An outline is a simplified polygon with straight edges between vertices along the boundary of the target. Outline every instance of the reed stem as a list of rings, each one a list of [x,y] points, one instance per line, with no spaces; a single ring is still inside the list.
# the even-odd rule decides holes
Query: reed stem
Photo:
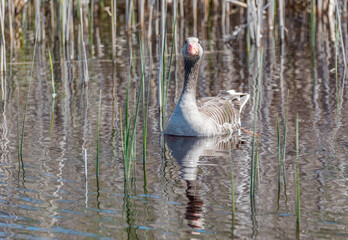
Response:
[[[299,122],[298,113],[296,116],[296,211],[297,223],[300,223],[300,188],[299,183],[300,185],[299,174]]]
[[[49,51],[50,66],[51,68],[51,74],[52,90],[52,97],[55,98],[56,96],[55,87],[54,80],[54,76],[53,67],[51,55],[50,50]]]
[[[102,90],[100,89],[99,99],[98,110],[98,115],[97,132],[97,149],[96,166],[96,177],[99,177],[99,160],[100,152],[99,154],[100,148],[100,127],[101,111],[101,102]]]
[[[38,31],[36,31],[35,38],[35,40],[34,49],[32,62],[31,69],[29,84],[27,94],[25,107],[24,112],[23,122],[22,127],[21,136],[20,153],[20,157],[22,161],[23,152],[24,134],[25,124],[27,111],[29,100],[31,86],[33,75],[33,71],[35,59],[36,53],[37,43]]]

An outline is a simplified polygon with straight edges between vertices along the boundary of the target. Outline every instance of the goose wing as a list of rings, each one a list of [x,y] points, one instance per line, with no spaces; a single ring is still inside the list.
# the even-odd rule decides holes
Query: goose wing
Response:
[[[238,129],[240,126],[240,114],[245,104],[249,98],[249,94],[240,93],[236,93],[233,89],[229,91],[222,91],[215,97],[210,97],[199,99],[197,103],[198,108],[201,113],[214,120],[215,123],[221,126],[227,123],[231,125],[232,129]]]

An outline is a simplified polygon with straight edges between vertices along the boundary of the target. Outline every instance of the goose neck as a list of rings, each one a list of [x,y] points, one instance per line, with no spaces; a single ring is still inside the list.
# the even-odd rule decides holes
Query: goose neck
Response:
[[[185,77],[184,86],[183,90],[182,95],[187,94],[193,95],[195,98],[196,92],[197,83],[198,77],[199,67],[200,63],[200,59],[196,60],[186,60],[185,58],[184,62],[185,72]]]

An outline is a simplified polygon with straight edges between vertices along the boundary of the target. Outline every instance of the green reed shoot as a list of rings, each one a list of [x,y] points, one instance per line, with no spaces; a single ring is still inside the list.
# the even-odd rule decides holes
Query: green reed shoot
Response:
[[[50,61],[51,73],[52,89],[52,97],[55,98],[56,96],[55,88],[54,79],[53,67],[51,55],[50,50],[49,51],[49,57]]]
[[[146,99],[145,88],[145,63],[143,54],[143,50],[142,37],[140,32],[139,35],[140,48],[141,64],[141,80],[143,87],[143,158],[144,170],[145,168],[146,153],[147,139],[147,125],[148,115],[149,97],[149,88],[150,84],[148,84],[147,94],[147,98]]]
[[[285,159],[286,143],[287,127],[287,123],[288,107],[288,103],[289,91],[288,89],[287,99],[286,101],[287,105],[285,113],[284,128],[284,135],[283,150],[283,159],[282,163],[285,164]]]
[[[235,219],[235,201],[235,197],[234,182],[233,167],[232,162],[233,164],[232,156],[231,145],[231,141],[229,141],[228,144],[229,156],[230,164],[230,168],[231,186],[231,190],[232,208],[232,239],[234,239]]]
[[[124,161],[125,169],[124,175],[125,177],[125,181],[129,181],[130,177],[130,172],[132,164],[132,157],[135,152],[135,141],[137,121],[138,121],[139,109],[141,94],[143,90],[143,81],[140,82],[140,86],[138,90],[138,94],[136,94],[136,101],[135,112],[133,116],[129,117],[129,99],[130,79],[130,69],[129,74],[127,86],[126,99],[126,106],[125,123],[123,128],[121,120],[121,125],[122,145]],[[122,114],[121,117],[122,120]]]
[[[125,163],[125,173],[128,173],[128,161],[126,161],[128,154],[128,146],[129,148],[128,139],[129,133],[128,133],[130,129],[130,124],[128,124],[129,120],[129,98],[130,80],[131,63],[131,59],[130,62],[130,66],[128,74],[127,82],[126,97],[125,118],[124,130],[124,134],[122,134],[123,133],[122,128],[123,127],[122,120],[122,112],[120,111],[121,116],[121,136],[124,135],[123,138],[122,143],[123,141],[123,155]],[[127,139],[127,144],[126,142]]]
[[[287,188],[286,181],[285,163],[286,148],[287,130],[287,125],[288,107],[288,103],[289,91],[288,89],[286,104],[285,118],[284,123],[284,134],[283,151],[283,158],[282,163],[283,169],[283,173],[284,191],[286,199],[287,201],[286,188]]]
[[[20,103],[20,98],[19,85],[17,88],[17,98],[18,96],[17,101],[17,136],[18,152],[17,150],[18,157],[18,161],[20,157],[20,148],[21,144],[20,135],[20,129],[19,125],[20,127],[19,118],[20,106],[19,101]]]
[[[138,117],[139,109],[141,94],[143,86],[143,83],[141,82],[138,92],[137,96],[136,109],[134,116],[133,122],[132,133],[130,141],[131,145],[130,145],[131,147],[134,146],[135,142],[136,126]],[[129,158],[131,155],[130,153],[130,155]]]
[[[125,159],[125,154],[124,156],[125,150],[124,135],[123,127],[123,123],[122,118],[123,120],[122,113],[122,108],[120,108],[120,130],[121,140],[121,144],[123,156]]]
[[[100,143],[100,127],[101,111],[101,100],[102,92],[100,88],[99,100],[98,109],[98,114],[97,131],[97,149],[96,166],[96,177],[99,177],[99,159]]]
[[[257,169],[258,183],[259,188],[260,186],[260,169],[259,164],[260,166],[259,161],[259,137],[257,137],[256,150],[256,165]]]
[[[231,190],[232,206],[232,214],[235,215],[235,201],[234,184],[234,178],[233,174],[232,157],[231,145],[231,141],[229,141],[228,144],[229,155],[230,165],[231,181]]]
[[[137,143],[135,140],[133,145],[132,143],[133,148],[132,146],[131,156],[130,154],[130,159],[134,159],[135,157],[136,150],[137,144]],[[134,92],[134,106],[132,107],[136,108],[137,100],[137,93],[135,89]],[[136,125],[133,130],[134,132],[134,139],[136,139],[137,132]],[[135,167],[135,165],[133,165],[133,170]]]
[[[299,225],[300,221],[300,188],[299,183],[300,185],[299,174],[299,124],[298,113],[296,116],[296,212],[297,222]]]
[[[53,97],[51,109],[51,120],[50,135],[52,134],[54,119],[54,110],[55,102],[55,98]]]
[[[250,192],[250,196],[254,196],[255,184],[255,176],[254,176],[256,168],[255,170],[256,163],[255,165],[255,143],[256,129],[257,121],[258,117],[257,116],[259,103],[262,75],[263,55],[263,48],[261,48],[260,62],[259,71],[258,82],[256,98],[256,102],[254,116],[254,125],[252,143],[251,162],[251,175]]]
[[[278,153],[278,160],[279,174],[280,176],[281,168],[281,152],[280,137],[280,127],[278,113],[276,118],[277,122],[277,137]]]

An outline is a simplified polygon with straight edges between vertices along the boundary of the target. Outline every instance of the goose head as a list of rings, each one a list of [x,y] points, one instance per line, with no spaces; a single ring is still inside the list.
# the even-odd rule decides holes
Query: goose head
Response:
[[[194,37],[190,37],[186,39],[185,44],[182,50],[182,54],[183,54],[185,60],[197,61],[199,59],[203,56],[203,49],[199,42],[198,38]]]

